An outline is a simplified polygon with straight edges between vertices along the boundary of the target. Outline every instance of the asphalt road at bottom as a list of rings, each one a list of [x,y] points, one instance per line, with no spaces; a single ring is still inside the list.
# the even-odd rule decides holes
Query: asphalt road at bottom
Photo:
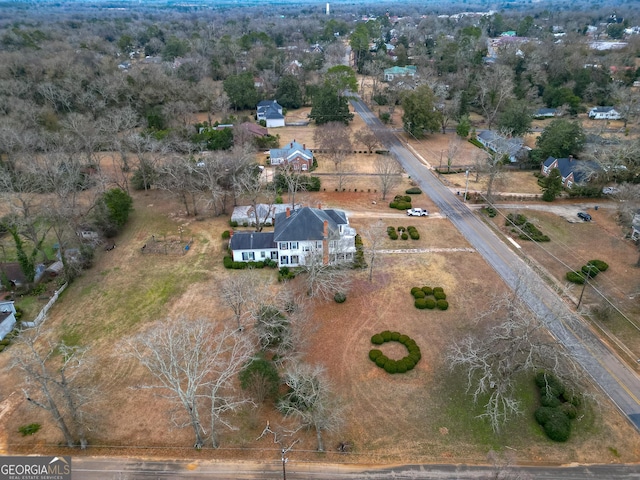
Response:
[[[306,479],[329,480],[335,479],[368,480],[400,479],[481,480],[516,478],[515,473],[519,474],[519,479],[552,480],[572,480],[595,479],[618,480],[640,480],[640,465],[603,465],[547,467],[540,466],[498,470],[494,467],[486,466],[452,465],[399,465],[379,468],[363,465],[351,465],[289,462],[286,466],[286,480]],[[240,480],[251,479],[283,479],[282,463],[278,462],[263,463],[253,462],[179,461],[151,461],[131,459],[78,457],[72,459],[72,480],[161,480],[170,479],[191,480],[214,479]]]
[[[411,177],[439,208],[442,215],[448,218],[467,240],[484,258],[502,278],[505,283],[534,311],[549,331],[584,369],[591,378],[639,431],[640,429],[640,378],[632,368],[622,362],[595,334],[589,327],[537,274],[461,201],[461,197],[454,194],[438,180],[398,138],[384,127],[376,116],[355,96],[351,100],[356,111],[375,133]]]

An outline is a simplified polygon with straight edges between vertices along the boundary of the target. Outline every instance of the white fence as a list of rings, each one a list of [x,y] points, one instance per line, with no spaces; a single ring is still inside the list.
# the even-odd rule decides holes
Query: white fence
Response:
[[[64,283],[58,290],[56,290],[51,298],[48,302],[42,309],[34,320],[33,322],[22,322],[22,326],[29,328],[35,327],[44,321],[49,310],[57,300],[59,296],[67,287],[68,283]]]

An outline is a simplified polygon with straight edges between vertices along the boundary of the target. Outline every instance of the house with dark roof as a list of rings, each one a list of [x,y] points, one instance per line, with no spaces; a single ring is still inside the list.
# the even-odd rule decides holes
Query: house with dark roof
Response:
[[[285,118],[283,114],[283,107],[278,104],[276,100],[263,100],[257,104],[257,121],[264,120],[267,128],[285,127]]]
[[[293,211],[289,208],[275,216],[274,232],[237,232],[232,235],[229,245],[234,262],[261,261],[267,259],[278,260],[278,267],[305,265],[317,257],[325,264],[334,264],[347,261],[353,261],[356,250],[355,243],[356,231],[350,226],[345,212],[341,210],[304,207]]]
[[[294,140],[285,147],[277,149],[270,149],[270,164],[277,166],[282,165],[291,167],[298,171],[309,171],[313,163],[313,154],[310,149],[306,149],[306,144],[300,144]]]
[[[556,108],[540,108],[535,112],[533,116],[537,118],[544,118],[555,117],[558,113],[558,109]]]
[[[16,310],[13,301],[0,301],[0,341],[9,333],[14,329],[16,322],[16,316],[15,318]]]
[[[555,167],[560,171],[562,179],[563,186],[568,189],[572,188],[574,184],[583,184],[587,182],[596,171],[600,169],[598,164],[590,161],[578,160],[571,156],[568,158],[557,158],[550,156],[543,162],[540,173],[544,176],[548,176]]]
[[[588,116],[592,119],[618,120],[622,118],[621,114],[611,106],[599,106],[597,107],[593,107],[589,112]]]
[[[476,137],[478,141],[487,149],[493,152],[500,152],[508,155],[510,162],[515,163],[528,157],[529,148],[524,145],[524,139],[517,137],[506,137],[492,130],[483,130]]]

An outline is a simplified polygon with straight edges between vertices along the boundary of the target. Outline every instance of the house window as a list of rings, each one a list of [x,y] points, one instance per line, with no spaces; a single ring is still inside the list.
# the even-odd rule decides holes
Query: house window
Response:
[[[265,257],[266,259],[266,253],[265,251],[261,251],[260,254],[260,258],[264,259]]]
[[[336,248],[336,242],[335,240],[331,240],[329,243],[329,247],[332,249]]]
[[[253,261],[255,258],[254,252],[244,252],[243,251],[242,256],[243,261]]]
[[[311,250],[311,246],[307,245],[304,245],[303,247],[303,251],[306,252],[310,252]]]
[[[271,260],[277,260],[278,258],[278,252],[276,251],[272,251],[271,254]]]
[[[292,255],[291,258],[291,264],[298,264],[299,262],[299,256],[297,255]]]
[[[279,249],[282,250],[287,250],[288,248],[288,243],[286,242],[280,242],[279,245]]]
[[[290,249],[295,250],[297,250],[299,247],[299,243],[297,242],[290,242],[289,247],[290,245]]]
[[[316,244],[316,248],[318,249],[322,249],[323,245],[322,246],[322,241],[317,241]]]
[[[280,263],[281,265],[285,265],[289,263],[289,257],[287,256],[281,256],[280,259]]]

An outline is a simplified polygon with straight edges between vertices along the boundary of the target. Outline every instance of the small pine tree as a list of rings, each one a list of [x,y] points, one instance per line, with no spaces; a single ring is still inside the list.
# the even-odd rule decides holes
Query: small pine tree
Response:
[[[551,202],[562,192],[563,185],[562,184],[562,176],[558,168],[553,168],[549,174],[543,181],[543,193],[542,198],[544,201]]]

